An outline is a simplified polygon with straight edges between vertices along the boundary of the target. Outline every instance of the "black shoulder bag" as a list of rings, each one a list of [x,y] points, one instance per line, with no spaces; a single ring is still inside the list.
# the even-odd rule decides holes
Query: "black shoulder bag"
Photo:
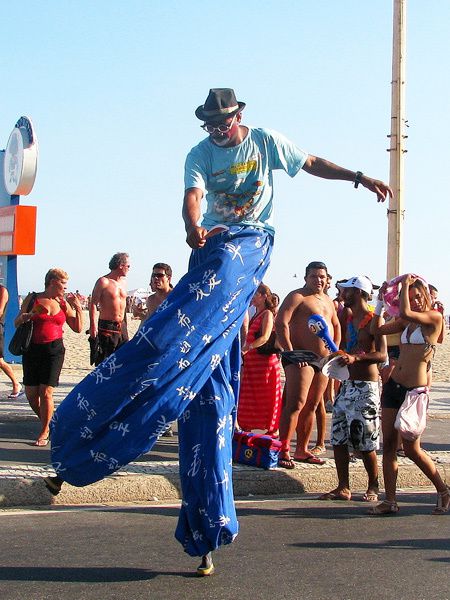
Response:
[[[10,353],[16,356],[19,356],[27,352],[31,343],[33,331],[33,321],[30,320],[18,326],[13,336],[10,341],[8,348]],[[35,301],[37,294],[33,293],[29,303],[25,312],[29,312]]]

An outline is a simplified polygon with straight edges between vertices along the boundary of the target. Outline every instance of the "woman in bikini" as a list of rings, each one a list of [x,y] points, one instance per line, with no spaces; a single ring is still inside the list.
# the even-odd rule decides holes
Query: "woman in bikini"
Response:
[[[399,356],[391,376],[384,386],[381,397],[383,444],[383,471],[385,490],[385,500],[371,509],[369,513],[375,515],[391,515],[397,513],[399,509],[396,499],[396,486],[398,469],[397,458],[397,446],[398,432],[394,427],[396,416],[408,392],[417,388],[427,386],[427,372],[430,367],[442,323],[441,315],[431,309],[431,300],[427,285],[420,279],[408,273],[401,282],[400,303],[400,318],[382,325],[380,318],[383,294],[386,288],[385,283],[380,290],[379,301],[372,323],[372,331],[388,335],[394,333],[401,332]],[[450,505],[450,490],[440,476],[434,463],[421,447],[419,438],[410,441],[402,436],[403,445],[406,456],[416,464],[435,486],[438,494],[436,507],[431,514],[440,515],[448,512]]]
[[[63,343],[63,326],[66,322],[72,330],[78,333],[82,331],[82,310],[81,305],[76,295],[72,294],[67,295],[67,303],[64,299],[68,277],[67,273],[61,269],[54,268],[48,271],[45,277],[45,288],[43,292],[29,294],[22,304],[21,310],[14,322],[16,327],[30,320],[33,320],[33,334],[29,350],[23,354],[23,378],[26,396],[31,407],[41,421],[41,430],[34,446],[46,446],[49,441],[49,425],[54,411],[53,390],[59,383],[59,378],[63,364],[65,351]]]

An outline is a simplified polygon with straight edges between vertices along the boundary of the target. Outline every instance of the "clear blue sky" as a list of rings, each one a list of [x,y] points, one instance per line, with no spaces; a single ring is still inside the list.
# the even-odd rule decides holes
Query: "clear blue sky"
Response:
[[[317,3],[304,0],[230,1],[225,4],[208,1],[27,0],[2,6],[2,88],[0,118],[0,148],[4,148],[17,118],[25,114],[33,119],[41,147],[35,188],[21,203],[38,205],[37,255],[19,258],[19,291],[42,290],[44,273],[52,266],[62,266],[70,275],[69,287],[89,294],[97,277],[106,272],[109,259],[115,251],[129,251],[132,264],[128,288],[147,287],[152,264],[158,260],[172,264],[175,282],[186,270],[189,252],[181,218],[184,161],[187,151],[204,137],[193,111],[204,102],[210,87],[234,87],[239,100],[247,102],[243,123],[279,130],[305,150],[347,167],[388,181],[389,172],[388,138],[390,119],[392,28],[392,0],[323,0]],[[450,2],[410,0],[407,7],[407,116],[410,125],[405,168],[406,194],[404,270],[419,273],[439,288],[441,298],[450,308],[450,281],[447,273],[449,240],[449,45]],[[325,260],[335,279],[363,273],[380,283],[386,275],[387,210],[365,189],[354,190],[350,183],[324,181],[302,173],[292,180],[281,171],[275,175],[276,246],[266,282],[282,296],[302,283],[305,265],[311,260]]]

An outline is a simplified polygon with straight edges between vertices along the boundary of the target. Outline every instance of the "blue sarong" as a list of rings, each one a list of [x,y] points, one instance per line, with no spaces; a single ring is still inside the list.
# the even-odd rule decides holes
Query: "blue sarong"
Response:
[[[105,360],[72,390],[55,412],[51,427],[52,462],[56,472],[65,481],[76,486],[84,486],[104,478],[150,449],[170,422],[179,418],[180,475],[183,499],[176,536],[190,555],[200,556],[234,539],[238,530],[232,490],[232,440],[239,387],[240,359],[239,331],[249,304],[268,267],[273,239],[267,232],[253,227],[232,226],[229,230],[208,239],[204,248],[192,251],[188,272],[151,317],[143,325],[133,338]]]

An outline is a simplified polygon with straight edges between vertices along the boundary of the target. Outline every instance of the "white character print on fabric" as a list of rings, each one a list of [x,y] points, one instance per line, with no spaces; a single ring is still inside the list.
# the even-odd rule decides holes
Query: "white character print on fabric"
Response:
[[[196,445],[192,447],[193,455],[193,457],[190,468],[188,471],[188,476],[193,477],[197,475],[201,465],[201,460],[200,456],[201,444],[196,444]]]
[[[188,274],[183,277],[171,293],[169,306],[162,312],[151,315],[142,330],[144,335],[138,334],[120,348],[74,388],[59,406],[52,424],[52,464],[67,484],[83,486],[99,480],[148,451],[170,422],[179,419],[180,477],[184,500],[175,536],[191,556],[200,556],[233,539],[238,530],[233,498],[231,472],[233,415],[238,394],[240,358],[239,340],[233,333],[238,332],[250,299],[257,289],[253,282],[262,280],[266,266],[259,267],[263,250],[272,246],[272,235],[246,227],[231,226],[226,233],[208,238],[205,248],[192,252]],[[198,283],[207,296],[199,300],[189,290],[189,284]],[[189,359],[190,367],[179,369],[179,360]],[[198,506],[208,508],[208,516],[198,515]],[[261,248],[254,247],[257,237],[264,241]],[[231,521],[222,525],[224,515]],[[227,323],[220,322],[224,316],[228,317]]]
[[[190,350],[191,348],[191,344],[185,340],[182,340],[180,343],[180,352],[184,354],[187,354]]]
[[[80,436],[82,439],[91,440],[93,439],[93,431],[86,426],[83,426],[80,430]]]
[[[170,418],[169,421],[164,415],[160,415],[157,421],[157,427],[152,434],[153,435],[151,436],[156,438],[161,436],[166,430],[171,422]]]
[[[114,421],[114,422],[110,424],[110,429],[118,431],[122,436],[123,437],[129,433],[130,433],[129,425],[130,424],[117,421]]]
[[[227,242],[225,245],[226,250],[232,255],[232,260],[234,261],[238,257],[242,265],[244,265],[244,261],[242,256],[240,252],[241,248],[241,246],[239,245],[235,245],[235,244],[231,242]]]
[[[229,476],[228,472],[224,472],[224,476],[222,480],[217,482],[217,485],[222,485],[224,486],[226,490],[228,490],[229,482]]]
[[[168,298],[166,298],[157,308],[155,312],[159,313],[169,309],[171,305]]]
[[[189,360],[180,358],[177,363],[180,370],[189,367],[191,363],[190,362]]]
[[[96,384],[101,384],[106,381],[108,381],[115,375],[116,371],[122,368],[124,364],[116,364],[118,358],[113,354],[107,358],[88,375],[96,378]]]
[[[97,462],[102,462],[108,464],[108,469],[112,471],[116,470],[121,467],[116,458],[108,456],[107,454],[103,452],[96,451],[90,450],[90,454],[94,462],[99,463]]]
[[[86,414],[86,419],[89,421],[93,419],[97,414],[95,410],[91,408],[89,402],[79,393],[78,392],[77,401],[77,406],[80,411],[84,411]]]
[[[213,356],[212,354],[210,365],[212,370],[216,369],[219,364],[220,364],[221,360],[221,358],[219,354],[214,354]]]
[[[203,275],[202,280],[192,284],[189,284],[189,289],[190,293],[195,293],[197,301],[202,300],[210,296],[212,292],[217,286],[221,284],[221,280],[217,280],[217,273],[213,270],[206,270]]]
[[[150,327],[145,327],[145,325],[144,325],[137,331],[135,336],[137,345],[141,343],[144,340],[150,347],[154,349],[155,347],[153,343],[149,338],[148,335],[152,332],[152,328]]]
[[[197,394],[193,391],[192,391],[190,387],[181,386],[175,390],[177,391],[179,396],[182,396],[184,400],[193,400]]]

